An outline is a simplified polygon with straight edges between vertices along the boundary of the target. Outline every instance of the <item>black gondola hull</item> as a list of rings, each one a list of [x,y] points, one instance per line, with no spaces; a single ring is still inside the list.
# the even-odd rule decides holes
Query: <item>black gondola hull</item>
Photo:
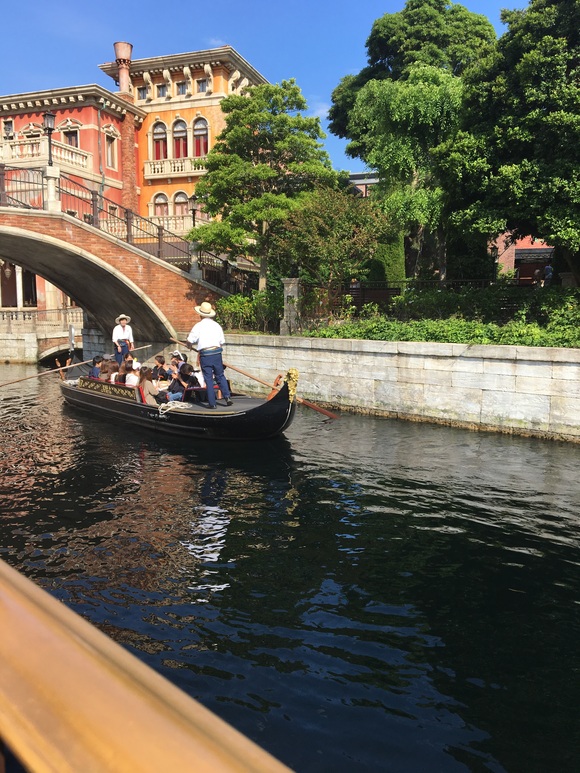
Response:
[[[125,422],[165,434],[184,437],[217,440],[260,440],[274,437],[282,433],[291,423],[294,416],[296,403],[290,398],[287,382],[272,399],[266,400],[241,396],[234,398],[234,405],[231,409],[221,406],[215,410],[180,402],[169,409],[165,405],[159,408],[109,393],[100,390],[99,382],[90,383],[88,379],[80,379],[79,384],[85,384],[84,388],[73,382],[62,381],[61,386],[62,394],[68,404],[110,420]],[[109,385],[103,383],[103,390]]]

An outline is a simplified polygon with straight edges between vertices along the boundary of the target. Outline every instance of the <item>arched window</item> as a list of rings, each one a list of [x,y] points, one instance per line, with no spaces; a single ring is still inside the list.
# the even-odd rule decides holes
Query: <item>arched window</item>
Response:
[[[166,126],[160,122],[156,122],[153,127],[153,156],[154,160],[163,160],[168,158],[167,150],[167,135]]]
[[[195,157],[202,157],[208,154],[208,122],[204,119],[197,119],[194,124],[194,151]]]
[[[169,215],[169,210],[168,199],[165,194],[160,193],[155,195],[154,200],[154,212],[155,216],[161,217],[165,217]]]
[[[178,192],[174,198],[174,214],[177,216],[187,216],[189,209],[189,203],[187,195],[183,192]]]
[[[174,123],[173,128],[174,158],[187,158],[188,154],[187,150],[187,126],[184,120],[179,120]]]

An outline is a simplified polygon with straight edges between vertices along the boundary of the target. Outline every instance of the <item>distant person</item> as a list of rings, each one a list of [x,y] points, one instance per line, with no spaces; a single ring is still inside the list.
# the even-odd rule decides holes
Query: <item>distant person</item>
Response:
[[[184,363],[181,369],[174,374],[174,377],[167,391],[167,400],[169,401],[182,400],[184,391],[189,388],[199,387],[199,383],[194,373],[193,366],[189,363]]]
[[[155,400],[159,393],[159,389],[155,386],[153,382],[152,369],[147,366],[142,366],[140,370],[139,379],[139,386],[141,387],[145,400],[148,405],[157,406],[159,401]]]
[[[126,371],[125,376],[125,384],[128,386],[134,387],[139,385],[139,371],[135,369],[131,360],[125,360],[125,367]]]
[[[152,370],[152,379],[155,381],[164,381],[168,379],[168,372],[165,366],[165,359],[162,355],[158,355],[154,357],[155,364]]]
[[[115,358],[120,366],[126,354],[134,348],[133,331],[129,324],[131,319],[128,315],[122,314],[115,319],[116,324],[112,334],[112,340],[115,347]]]
[[[223,347],[225,340],[223,329],[213,318],[216,313],[209,302],[205,301],[199,306],[195,306],[195,310],[202,319],[194,325],[187,338],[188,345],[191,350],[195,345],[199,355],[199,362],[207,390],[208,409],[216,409],[216,396],[213,387],[214,377],[227,406],[233,405],[229,388],[224,373],[224,366],[222,358]]]
[[[111,383],[115,383],[119,372],[119,366],[117,362],[113,360],[109,361],[108,374],[108,379]]]
[[[550,257],[544,267],[543,272],[543,286],[548,288],[551,284],[553,279],[553,271],[552,260]]]
[[[103,356],[95,356],[92,361],[92,366],[89,371],[88,378],[93,379],[99,379],[102,365],[103,361]]]

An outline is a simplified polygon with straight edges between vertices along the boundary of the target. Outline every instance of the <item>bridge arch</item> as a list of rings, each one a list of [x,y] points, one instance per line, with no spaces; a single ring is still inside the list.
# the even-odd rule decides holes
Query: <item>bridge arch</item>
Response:
[[[0,207],[0,257],[13,262],[43,277],[71,297],[87,313],[104,335],[109,336],[116,316],[121,313],[130,314],[136,340],[161,342],[182,336],[198,318],[193,308],[205,299],[214,300],[224,293],[201,280],[194,280],[187,273],[112,236],[97,230],[71,216],[57,212],[18,210]]]

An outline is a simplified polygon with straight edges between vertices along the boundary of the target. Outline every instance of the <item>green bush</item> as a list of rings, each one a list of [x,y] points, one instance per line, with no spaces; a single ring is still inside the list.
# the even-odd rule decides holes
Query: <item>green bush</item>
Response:
[[[488,344],[565,347],[580,348],[580,290],[559,288],[530,290],[499,285],[483,290],[470,289],[457,292],[444,290],[408,291],[395,302],[388,315],[371,314],[366,318],[339,320],[304,334],[317,337]]]
[[[222,326],[229,330],[272,332],[278,332],[280,320],[283,315],[283,297],[280,289],[271,289],[264,291],[253,291],[251,296],[239,295],[232,295],[218,300],[216,306]]]

